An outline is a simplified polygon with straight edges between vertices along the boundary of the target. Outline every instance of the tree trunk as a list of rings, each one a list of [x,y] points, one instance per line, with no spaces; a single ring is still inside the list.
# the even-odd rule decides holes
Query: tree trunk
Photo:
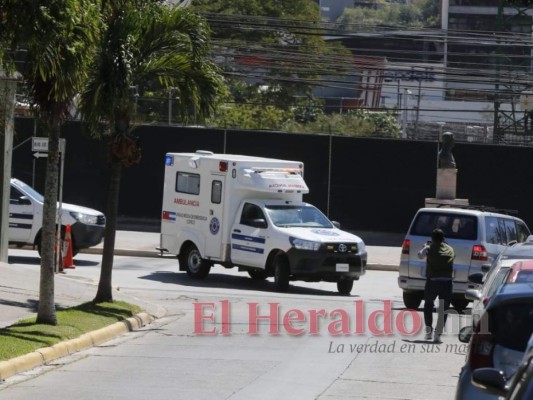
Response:
[[[112,273],[114,254],[117,219],[120,186],[120,182],[122,167],[121,162],[111,157],[109,178],[107,195],[106,214],[106,225],[104,237],[104,242],[100,277],[97,294],[93,301],[96,303],[113,301],[112,288]]]
[[[60,122],[58,117],[53,117],[48,122],[47,126],[48,130],[48,153],[45,184],[43,215],[43,224],[41,234],[41,258],[39,302],[36,322],[44,324],[57,325],[54,291],[54,278],[55,280],[54,262],[56,242],[56,223],[58,192]]]

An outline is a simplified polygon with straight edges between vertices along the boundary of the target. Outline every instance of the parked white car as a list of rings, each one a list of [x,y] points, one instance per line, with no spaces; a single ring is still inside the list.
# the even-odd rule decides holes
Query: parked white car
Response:
[[[41,230],[42,226],[44,197],[30,186],[17,179],[11,178],[9,214],[9,243],[19,246],[30,245],[36,246],[41,253]],[[62,233],[67,225],[71,225],[71,237],[73,245],[73,255],[77,254],[80,249],[92,247],[100,243],[103,238],[106,220],[104,214],[96,210],[89,208],[66,203],[62,203],[62,211],[61,215]]]

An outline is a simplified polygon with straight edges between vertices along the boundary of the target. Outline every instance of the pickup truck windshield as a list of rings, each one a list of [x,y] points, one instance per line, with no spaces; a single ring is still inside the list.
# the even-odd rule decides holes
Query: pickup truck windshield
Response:
[[[265,208],[273,223],[279,227],[299,227],[322,228],[333,228],[333,225],[326,216],[313,206],[307,205],[303,206],[295,205],[267,205]]]

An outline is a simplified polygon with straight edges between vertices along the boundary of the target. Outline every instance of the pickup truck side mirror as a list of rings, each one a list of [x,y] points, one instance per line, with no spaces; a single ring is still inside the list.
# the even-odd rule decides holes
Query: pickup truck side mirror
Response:
[[[254,219],[247,221],[249,225],[256,228],[260,228],[264,229],[268,227],[266,220],[261,218],[262,219]]]
[[[340,229],[341,224],[339,223],[341,222],[335,221],[331,221],[334,226],[338,229]]]
[[[30,205],[32,204],[30,199],[26,196],[22,195],[24,196],[17,197],[19,198],[10,199],[10,203],[12,204],[21,205]]]

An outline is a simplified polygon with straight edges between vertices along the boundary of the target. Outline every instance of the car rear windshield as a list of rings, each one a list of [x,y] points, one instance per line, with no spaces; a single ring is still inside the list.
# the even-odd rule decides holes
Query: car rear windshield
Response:
[[[419,212],[411,230],[411,235],[427,236],[431,236],[431,232],[435,229],[438,228],[442,229],[446,238],[450,239],[477,240],[477,218],[474,216],[449,213],[441,213]]]
[[[504,304],[491,310],[490,327],[495,343],[507,348],[518,351],[525,351],[529,339],[533,331],[533,302],[523,302],[525,303]]]

